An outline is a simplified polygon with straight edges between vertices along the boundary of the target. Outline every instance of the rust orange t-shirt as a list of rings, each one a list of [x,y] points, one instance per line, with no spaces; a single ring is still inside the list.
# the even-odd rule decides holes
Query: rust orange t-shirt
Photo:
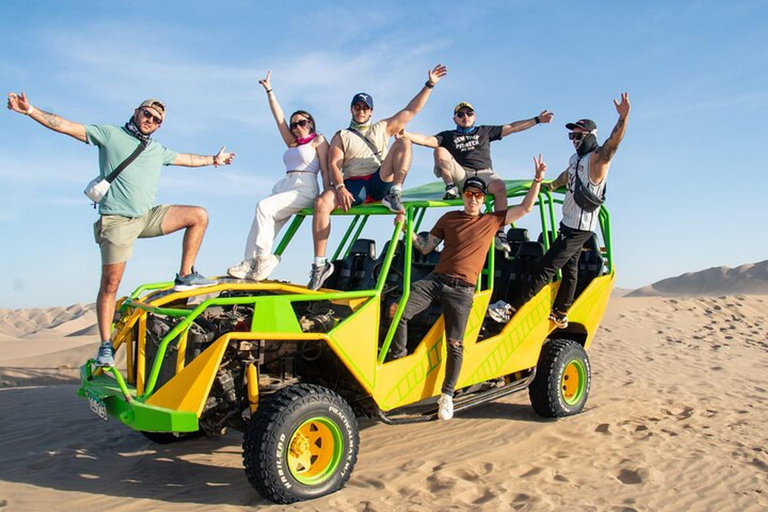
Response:
[[[444,214],[437,222],[429,233],[445,242],[434,272],[444,274],[461,279],[469,283],[476,283],[483,266],[493,236],[505,223],[506,211],[488,213],[477,216],[471,216],[462,211],[455,211]]]

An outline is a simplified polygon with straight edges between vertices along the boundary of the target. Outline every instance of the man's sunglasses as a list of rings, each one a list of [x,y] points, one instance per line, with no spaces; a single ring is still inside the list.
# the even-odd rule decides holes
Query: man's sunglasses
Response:
[[[151,113],[149,110],[145,109],[141,109],[141,112],[146,119],[151,119],[155,124],[160,125],[162,124],[163,120],[160,118]]]
[[[461,111],[455,114],[458,118],[462,119],[465,117],[469,118],[474,116],[474,112],[472,111]]]
[[[356,111],[361,111],[366,112],[372,109],[366,104],[361,103],[357,103],[353,105],[353,109]]]
[[[581,132],[569,132],[568,136],[570,140],[582,140],[585,136],[589,135],[589,133]]]
[[[465,198],[470,199],[474,197],[476,199],[483,201],[485,196],[486,195],[481,192],[474,192],[470,190],[466,190],[463,194]]]
[[[298,127],[305,127],[308,123],[309,125],[310,121],[306,119],[302,119],[300,120],[295,122],[291,122],[290,125],[290,129],[294,129]]]

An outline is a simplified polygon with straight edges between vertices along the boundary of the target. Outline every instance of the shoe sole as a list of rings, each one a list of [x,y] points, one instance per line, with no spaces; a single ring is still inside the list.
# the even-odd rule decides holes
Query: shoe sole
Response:
[[[174,285],[174,290],[177,291],[186,291],[194,289],[207,287],[216,285],[219,283],[210,283],[212,284],[196,285]]]
[[[227,270],[227,275],[233,278],[238,279],[245,279],[247,274],[247,272],[239,271],[233,271]]]
[[[110,363],[101,363],[94,361],[94,366],[102,368],[109,367],[113,367],[115,366],[114,361]]]
[[[395,209],[392,205],[393,204],[389,202],[385,196],[381,201],[382,205],[386,206],[391,212],[396,213],[402,213],[404,212],[404,208],[399,209]]]

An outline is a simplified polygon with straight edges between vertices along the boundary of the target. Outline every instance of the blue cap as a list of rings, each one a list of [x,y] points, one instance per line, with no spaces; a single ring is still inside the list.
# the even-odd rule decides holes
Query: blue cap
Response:
[[[372,96],[366,93],[362,92],[355,94],[351,102],[351,106],[361,102],[367,105],[370,109],[374,110],[374,105]]]

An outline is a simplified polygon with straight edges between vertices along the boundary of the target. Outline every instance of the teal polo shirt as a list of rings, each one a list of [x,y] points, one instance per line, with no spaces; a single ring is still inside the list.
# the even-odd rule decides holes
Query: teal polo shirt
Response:
[[[142,216],[155,206],[158,184],[162,165],[172,165],[179,153],[171,150],[152,140],[142,153],[128,166],[120,174],[112,184],[105,197],[99,205],[99,213],[103,215],[119,215],[132,218]],[[87,143],[95,145],[99,148],[99,165],[101,178],[106,177],[130,155],[139,146],[139,140],[124,128],[111,125],[87,125],[86,130]]]

